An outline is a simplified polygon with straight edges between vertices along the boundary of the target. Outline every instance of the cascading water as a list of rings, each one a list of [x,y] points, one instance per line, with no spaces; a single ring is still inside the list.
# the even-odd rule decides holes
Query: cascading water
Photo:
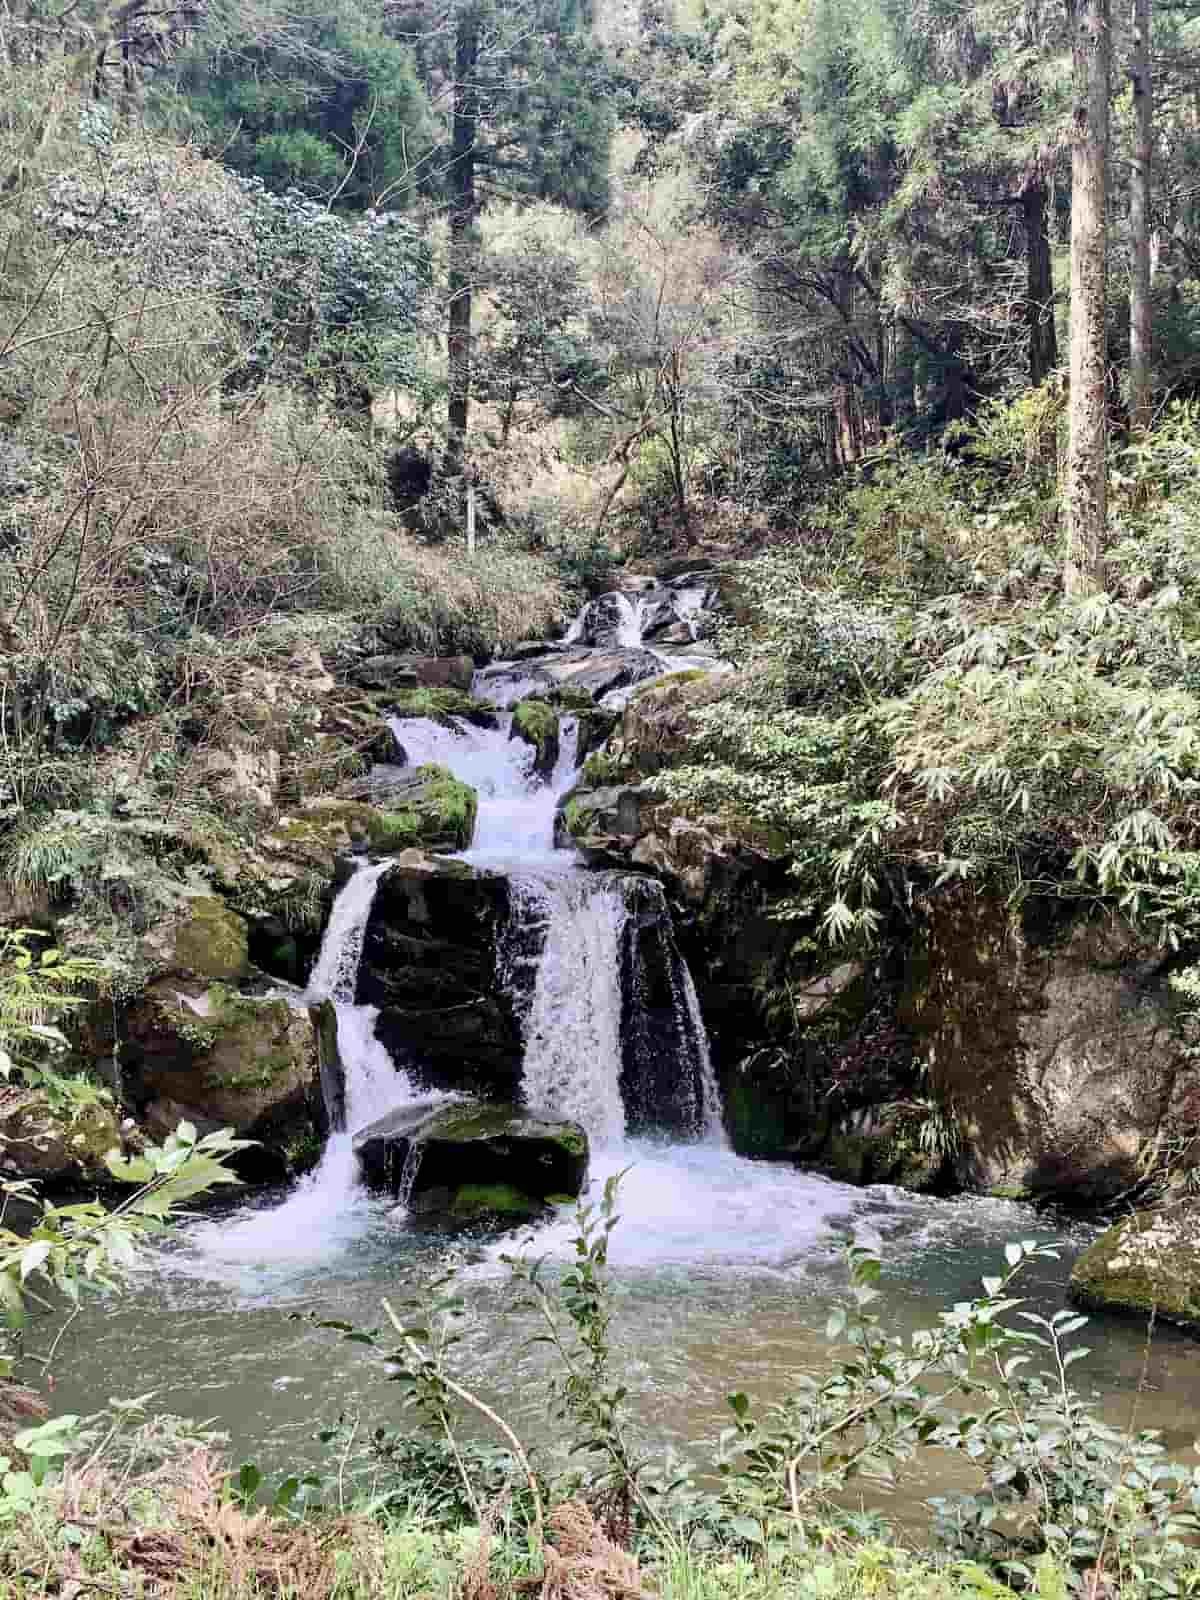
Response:
[[[659,1237],[665,1260],[690,1254],[702,1237],[725,1238],[730,1217],[749,1219],[770,1189],[773,1205],[787,1186],[813,1220],[802,1223],[805,1233],[842,1201],[823,1180],[784,1177],[733,1156],[724,1143],[718,1090],[694,984],[677,944],[661,885],[639,874],[588,871],[572,850],[554,848],[555,809],[578,777],[576,721],[563,718],[558,761],[548,780],[534,773],[534,749],[512,734],[512,714],[499,708],[490,727],[460,719],[396,718],[391,725],[410,767],[436,762],[473,787],[479,800],[473,844],[459,859],[509,878],[511,931],[497,967],[508,975],[523,1035],[522,1095],[530,1109],[576,1120],[589,1132],[594,1180],[633,1164],[641,1248]],[[352,1138],[357,1130],[400,1107],[426,1098],[375,1036],[376,1010],[354,1003],[358,968],[378,884],[390,862],[361,866],[338,896],[305,1000],[329,999],[335,1007],[345,1086],[344,1122],[331,1133],[321,1162],[281,1206],[222,1233],[222,1254],[318,1255],[343,1233],[350,1237],[370,1207],[359,1185]],[[619,651],[641,647],[642,618],[653,609],[623,595],[610,595],[586,607],[568,637]],[[522,668],[477,684],[499,706],[513,703]],[[679,616],[698,612],[704,591],[694,591],[675,612]]]
[[[526,1024],[522,1087],[526,1104],[581,1123],[594,1144],[607,1145],[621,1142],[625,1133],[625,1113],[620,1084],[622,1061],[621,1021],[622,1005],[620,943],[628,912],[619,883],[578,872],[534,878],[522,876],[514,880],[516,905],[524,915],[542,915],[547,927]]]
[[[361,866],[338,894],[302,1004],[330,1001],[335,1010],[342,1079],[339,1096],[327,1096],[331,1126],[319,1164],[297,1184],[283,1205],[269,1211],[256,1211],[229,1224],[206,1224],[192,1231],[192,1240],[209,1261],[318,1260],[339,1244],[352,1241],[359,1231],[366,1195],[361,1186],[353,1142],[355,1131],[407,1102],[430,1099],[396,1065],[375,1035],[376,1009],[354,1003],[355,985],[366,929],[379,881],[391,865],[390,861]]]

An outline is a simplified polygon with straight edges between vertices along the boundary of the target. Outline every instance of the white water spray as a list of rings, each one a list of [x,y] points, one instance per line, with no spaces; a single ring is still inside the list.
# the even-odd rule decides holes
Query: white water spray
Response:
[[[514,904],[523,916],[538,915],[546,920],[546,933],[526,1025],[522,1091],[528,1106],[579,1122],[596,1146],[619,1144],[625,1133],[625,1114],[620,1087],[622,1005],[620,943],[628,912],[618,883],[579,871],[538,877],[522,875],[513,879]]]

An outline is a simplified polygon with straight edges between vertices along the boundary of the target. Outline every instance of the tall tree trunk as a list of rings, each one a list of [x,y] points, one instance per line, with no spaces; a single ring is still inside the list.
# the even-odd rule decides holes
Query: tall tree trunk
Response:
[[[1085,593],[1101,585],[1107,509],[1106,488],[1107,409],[1106,402],[1106,321],[1107,169],[1111,44],[1109,0],[1073,0],[1074,123],[1072,160],[1070,397],[1066,500],[1067,543],[1066,586],[1068,593]]]
[[[1021,191],[1022,211],[1027,243],[1027,279],[1026,308],[1029,330],[1029,360],[1030,382],[1033,387],[1040,385],[1057,366],[1058,356],[1053,299],[1052,263],[1047,218],[1047,187],[1039,167],[1030,173]]]
[[[479,97],[477,76],[479,49],[479,20],[472,6],[467,6],[460,12],[456,34],[454,102],[450,168],[448,358],[448,429],[444,464],[450,474],[463,474],[470,406],[472,369],[472,306],[475,271],[477,203],[476,179]]]
[[[1153,94],[1150,51],[1150,0],[1133,0],[1133,58],[1131,68],[1134,115],[1133,159],[1130,177],[1130,421],[1134,431],[1147,431],[1151,422],[1151,346],[1152,342],[1150,205],[1153,119]]]

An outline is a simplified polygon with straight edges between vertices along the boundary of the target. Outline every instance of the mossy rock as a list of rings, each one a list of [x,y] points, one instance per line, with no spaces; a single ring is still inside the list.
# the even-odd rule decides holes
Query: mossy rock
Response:
[[[51,1104],[43,1090],[0,1085],[0,1177],[38,1180],[54,1184],[104,1184],[110,1179],[104,1157],[122,1144],[116,1109],[104,1099],[83,1105],[69,1113],[61,1112]]]
[[[1200,1332],[1200,1202],[1180,1202],[1161,1211],[1142,1211],[1113,1225],[1079,1257],[1071,1274],[1068,1298],[1083,1309],[1156,1318]]]
[[[310,1014],[281,998],[243,995],[223,984],[180,986],[170,979],[157,982],[127,1009],[124,1020],[127,1093],[144,1107],[148,1122],[158,1135],[171,1130],[182,1116],[206,1127],[230,1126],[253,1138],[285,1131],[290,1135],[320,1099],[317,1038]]]
[[[413,1191],[414,1204],[425,1193],[459,1194],[464,1190],[508,1189],[538,1207],[551,1195],[576,1195],[582,1190],[588,1164],[588,1145],[585,1131],[576,1123],[528,1112],[513,1104],[463,1100],[454,1103],[404,1107],[365,1129],[355,1136],[354,1146],[369,1186],[396,1194],[411,1148],[419,1148],[421,1156]]]
[[[391,786],[387,792],[388,810],[371,808],[368,831],[372,849],[380,853],[392,853],[415,847],[431,850],[458,851],[469,849],[474,832],[477,814],[476,791],[440,765],[427,764],[406,775],[404,783]]]
[[[560,745],[558,713],[546,701],[536,698],[528,698],[519,702],[513,712],[510,734],[510,739],[519,739],[530,745],[535,752],[534,771],[543,778],[549,778],[558,760]]]
[[[384,855],[412,848],[455,851],[469,848],[475,825],[477,806],[475,791],[441,766],[430,764],[405,773],[385,790],[386,805],[378,806],[355,800],[320,799],[309,802],[296,814],[280,819],[265,842],[266,849],[324,871],[332,878],[337,856],[356,847]]]
[[[449,1209],[452,1216],[458,1221],[485,1220],[495,1217],[510,1220],[523,1220],[535,1217],[544,1209],[543,1202],[527,1195],[510,1184],[466,1184],[454,1192]]]
[[[463,690],[452,686],[419,686],[403,691],[394,697],[393,714],[398,718],[424,718],[448,724],[457,717],[479,727],[494,728],[498,720],[496,709]],[[403,744],[402,731],[399,738]]]
[[[216,896],[194,896],[183,902],[177,920],[162,930],[151,934],[145,942],[149,955],[165,969],[211,980],[236,980],[246,973],[248,966],[248,931],[246,921]]]

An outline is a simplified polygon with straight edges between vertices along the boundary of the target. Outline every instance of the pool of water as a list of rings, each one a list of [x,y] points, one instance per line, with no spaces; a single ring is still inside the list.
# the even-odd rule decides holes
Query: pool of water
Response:
[[[56,1407],[86,1411],[153,1389],[156,1407],[211,1421],[228,1434],[234,1459],[254,1459],[269,1473],[322,1464],[317,1432],[350,1414],[372,1425],[400,1421],[397,1395],[372,1352],[302,1320],[307,1313],[378,1327],[381,1298],[416,1300],[454,1249],[467,1309],[456,1369],[533,1444],[554,1443],[541,1383],[545,1346],[530,1346],[530,1314],[515,1312],[505,1250],[568,1259],[572,1226],[566,1219],[501,1240],[454,1238],[418,1227],[356,1190],[331,1212],[320,1192],[303,1184],[289,1196],[260,1196],[240,1210],[188,1222],[178,1240],[148,1261],[124,1297],[89,1304],[68,1330],[57,1353]],[[786,1394],[796,1374],[826,1372],[837,1356],[822,1334],[831,1304],[846,1288],[842,1249],[849,1236],[878,1246],[885,1262],[881,1310],[889,1326],[900,1334],[931,1323],[948,1304],[978,1294],[981,1275],[1000,1270],[1005,1241],[1026,1238],[1058,1244],[1060,1260],[1034,1263],[1023,1286],[1032,1308],[1047,1314],[1061,1307],[1071,1262],[1094,1230],[1057,1224],[1011,1202],[930,1200],[884,1188],[857,1190],[780,1165],[750,1162],[709,1146],[667,1147],[632,1143],[596,1159],[593,1184],[623,1166],[621,1220],[612,1240],[618,1354],[645,1439],[703,1461],[728,1419],[725,1396],[740,1388],[759,1409]],[[1162,1428],[1173,1453],[1187,1454],[1200,1427],[1200,1345],[1161,1330],[1148,1348],[1144,1328],[1103,1320],[1086,1330],[1092,1352],[1072,1373],[1112,1423]],[[932,1458],[918,1470],[907,1471],[891,1510],[901,1521],[916,1520],[925,1495],[971,1481],[969,1464]]]

